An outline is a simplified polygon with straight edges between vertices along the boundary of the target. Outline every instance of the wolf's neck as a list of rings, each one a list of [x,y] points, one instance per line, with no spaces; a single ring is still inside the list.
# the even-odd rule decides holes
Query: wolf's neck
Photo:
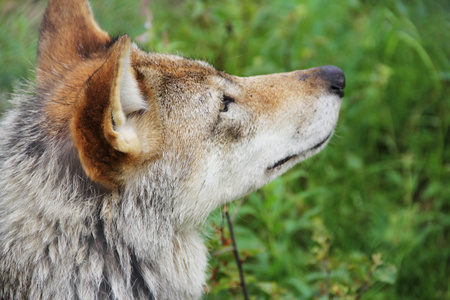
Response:
[[[2,225],[0,231],[0,250],[5,263],[0,269],[13,282],[18,282],[29,288],[29,293],[38,295],[40,286],[48,286],[47,292],[58,298],[69,298],[76,295],[83,299],[93,299],[100,293],[113,294],[120,299],[144,298],[171,299],[197,299],[202,295],[206,265],[206,249],[203,242],[194,226],[188,226],[181,230],[173,209],[173,201],[160,190],[130,188],[128,192],[105,192],[82,176],[77,165],[71,161],[67,169],[63,169],[59,160],[42,159],[41,163],[36,164],[35,160],[18,159],[6,162],[19,164],[29,178],[19,179],[10,174],[1,174],[2,182],[6,182],[5,176],[10,176],[9,182],[17,182],[17,185],[2,185]],[[40,268],[52,271],[32,278],[33,271]],[[24,253],[20,257],[14,253]],[[5,290],[16,288],[7,286]]]
[[[149,196],[158,197],[157,191],[150,192],[144,188],[137,193],[133,190],[110,195],[112,199],[107,199],[100,212],[105,239],[114,245],[115,253],[126,280],[141,286],[140,292],[145,294],[147,288],[156,299],[196,299],[201,296],[205,279],[205,272],[207,261],[207,250],[199,233],[194,226],[184,227],[182,231],[178,226],[172,206],[171,199],[146,198]]]

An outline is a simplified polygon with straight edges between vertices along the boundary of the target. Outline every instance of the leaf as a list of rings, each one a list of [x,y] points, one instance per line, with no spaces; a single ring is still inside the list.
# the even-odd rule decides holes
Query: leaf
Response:
[[[395,266],[391,264],[384,264],[379,267],[373,272],[373,283],[378,282],[390,284],[394,284],[396,280],[397,274],[397,270]]]

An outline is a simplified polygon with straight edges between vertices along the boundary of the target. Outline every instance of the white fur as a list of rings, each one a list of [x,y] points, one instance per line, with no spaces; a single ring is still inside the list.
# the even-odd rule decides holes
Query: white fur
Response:
[[[129,48],[124,59],[123,68],[121,75],[120,88],[120,99],[123,111],[126,115],[135,111],[144,110],[148,108],[147,102],[143,98],[139,89],[137,82],[132,73],[132,68],[130,62],[130,50]]]
[[[127,119],[127,115],[134,112],[148,109],[148,105],[142,96],[136,80],[132,72],[132,67],[130,61],[130,49],[128,49],[124,58],[120,80],[120,111],[113,112],[113,116],[116,122],[114,129],[117,133],[119,138],[116,146],[117,150],[124,152],[139,152],[142,150],[142,146],[137,134],[134,125]]]

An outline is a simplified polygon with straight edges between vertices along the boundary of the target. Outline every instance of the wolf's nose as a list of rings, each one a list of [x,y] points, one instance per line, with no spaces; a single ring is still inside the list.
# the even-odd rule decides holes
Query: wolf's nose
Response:
[[[344,96],[344,92],[343,90],[345,86],[345,77],[344,73],[341,69],[337,67],[332,65],[328,65],[328,66],[319,67],[318,70],[318,75],[324,80],[328,82],[329,82],[329,91],[338,95],[342,98]]]

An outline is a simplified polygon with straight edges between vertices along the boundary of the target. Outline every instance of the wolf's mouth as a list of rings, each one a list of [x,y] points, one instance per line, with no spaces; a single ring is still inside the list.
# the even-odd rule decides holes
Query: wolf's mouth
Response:
[[[280,160],[273,165],[267,168],[268,171],[272,170],[284,164],[292,159],[296,158],[302,155],[315,150],[319,148],[329,140],[332,134],[331,132],[327,137],[320,142],[314,146],[298,154],[292,155],[290,155]]]

